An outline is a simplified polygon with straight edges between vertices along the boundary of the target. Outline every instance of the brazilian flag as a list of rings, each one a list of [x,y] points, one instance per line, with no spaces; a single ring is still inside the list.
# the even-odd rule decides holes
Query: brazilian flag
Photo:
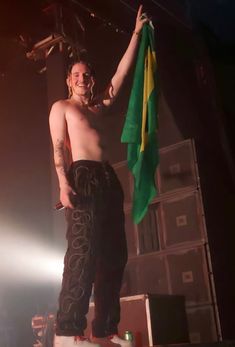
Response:
[[[128,144],[128,151],[127,156],[128,166],[134,177],[134,185],[132,214],[134,222],[137,224],[142,220],[146,213],[149,205],[157,192],[155,181],[155,172],[159,161],[157,137],[158,122],[157,101],[158,96],[156,78],[156,57],[154,45],[154,31],[152,23],[144,24],[135,68],[133,84],[130,97],[126,118],[121,138],[121,142]]]

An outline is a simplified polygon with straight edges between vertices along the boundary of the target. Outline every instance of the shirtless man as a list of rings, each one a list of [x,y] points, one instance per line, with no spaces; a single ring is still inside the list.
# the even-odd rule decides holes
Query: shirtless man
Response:
[[[70,98],[55,102],[50,113],[50,128],[54,151],[55,168],[58,176],[60,191],[60,201],[66,209],[66,217],[68,224],[67,236],[68,246],[64,261],[64,269],[62,287],[59,299],[54,347],[97,347],[106,340],[112,345],[118,344],[124,347],[131,346],[118,336],[118,325],[120,318],[120,309],[119,296],[123,272],[127,259],[127,251],[124,227],[123,198],[123,191],[112,167],[105,161],[101,135],[98,131],[97,123],[102,122],[99,117],[104,109],[113,103],[134,61],[142,28],[148,20],[142,12],[141,5],[137,15],[135,28],[127,49],[122,58],[107,90],[101,98],[94,98],[92,92],[95,81],[91,67],[85,61],[75,62],[70,68],[67,79],[67,83],[70,93]],[[92,336],[91,341],[84,337],[84,331],[86,327],[86,316],[89,306],[92,284],[94,284],[95,317],[92,323]],[[66,162],[65,147],[70,149],[72,163],[69,169]]]

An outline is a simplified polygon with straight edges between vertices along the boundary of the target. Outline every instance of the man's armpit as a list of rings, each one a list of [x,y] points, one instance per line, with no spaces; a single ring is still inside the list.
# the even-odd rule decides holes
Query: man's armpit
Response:
[[[111,104],[115,96],[114,92],[114,88],[111,82],[110,82],[102,96],[102,101],[105,106],[107,106]]]

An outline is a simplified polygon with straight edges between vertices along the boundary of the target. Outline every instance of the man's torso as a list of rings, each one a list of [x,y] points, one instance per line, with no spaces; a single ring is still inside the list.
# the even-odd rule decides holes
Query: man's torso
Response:
[[[105,159],[105,155],[104,151],[105,147],[103,133],[103,121],[102,116],[103,106],[98,104],[90,106],[83,106],[79,105],[72,101],[68,99],[62,103],[65,118],[67,133],[66,135],[67,139],[67,144],[71,151],[71,156],[73,161],[82,160],[82,159],[98,161]]]

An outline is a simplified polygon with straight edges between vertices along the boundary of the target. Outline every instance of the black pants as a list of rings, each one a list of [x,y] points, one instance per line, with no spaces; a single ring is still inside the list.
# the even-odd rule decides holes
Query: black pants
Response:
[[[69,182],[77,194],[74,201],[75,209],[66,209],[66,215],[68,226],[67,234],[68,246],[64,261],[64,269],[61,293],[59,299],[59,309],[57,315],[56,335],[66,336],[83,335],[86,325],[86,315],[88,311],[92,287],[94,282],[95,315],[92,324],[92,335],[98,337],[102,337],[117,333],[117,328],[120,318],[120,307],[119,296],[124,268],[127,260],[127,250],[124,226],[123,193],[120,183],[113,169],[108,163],[85,160],[80,160],[73,163],[68,174]]]

